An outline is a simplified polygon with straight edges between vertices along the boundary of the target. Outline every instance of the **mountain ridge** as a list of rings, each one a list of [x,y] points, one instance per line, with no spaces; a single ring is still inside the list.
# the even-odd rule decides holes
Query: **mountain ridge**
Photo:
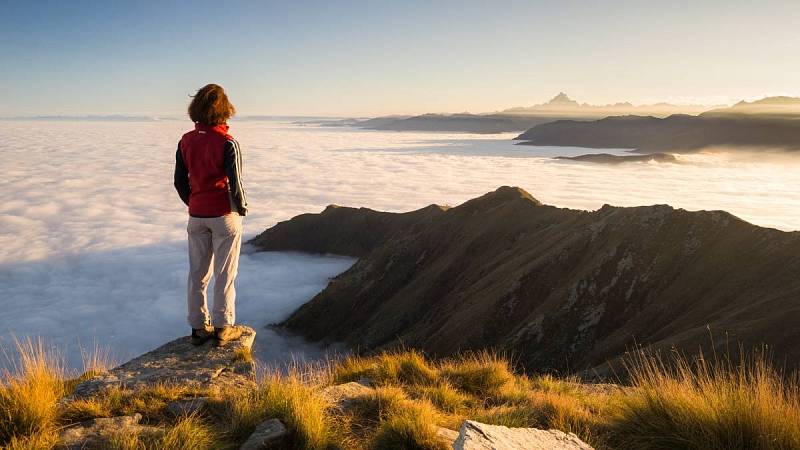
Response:
[[[389,222],[404,222],[370,241],[370,246],[358,245],[360,259],[282,324],[314,341],[341,341],[368,351],[403,345],[421,349],[435,356],[448,356],[462,351],[488,348],[513,354],[530,371],[604,371],[628,349],[639,344],[665,350],[673,347],[693,351],[709,344],[709,328],[718,339],[713,343],[721,352],[722,333],[749,346],[765,342],[796,366],[800,353],[795,348],[800,336],[789,324],[800,319],[800,307],[795,300],[800,292],[800,258],[800,234],[758,227],[720,210],[691,212],[662,205],[629,208],[606,205],[595,211],[570,210],[542,204],[522,189],[506,187],[435,214],[393,213]],[[303,251],[336,252],[344,241],[364,234],[364,228],[349,228],[355,217],[373,214],[349,208],[343,216],[333,221],[331,210],[302,219],[336,229],[329,238],[302,247]],[[291,220],[281,224],[281,233],[267,231],[252,241],[260,250],[282,250],[309,230],[308,225],[296,228]]]

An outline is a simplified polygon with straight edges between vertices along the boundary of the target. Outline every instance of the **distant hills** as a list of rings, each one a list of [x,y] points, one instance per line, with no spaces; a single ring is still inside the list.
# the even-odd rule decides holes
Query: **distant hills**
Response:
[[[694,105],[673,105],[666,103],[637,106],[627,102],[608,105],[592,105],[575,101],[562,91],[546,103],[527,107],[516,107],[497,112],[481,114],[464,113],[446,114],[425,114],[408,117],[402,116],[390,116],[364,120],[328,122],[324,125],[339,126],[343,125],[376,130],[446,132],[495,133],[523,131],[537,125],[563,119],[586,120],[601,118],[612,115],[633,114],[646,114],[661,117],[679,112],[693,114],[708,110],[708,106]]]
[[[538,115],[555,115],[593,117],[603,117],[611,115],[624,115],[629,114],[648,115],[660,117],[678,113],[685,114],[698,114],[711,109],[706,105],[677,105],[666,103],[660,103],[649,105],[634,105],[628,101],[605,105],[594,105],[586,103],[580,103],[572,99],[566,94],[561,92],[546,103],[525,107],[516,107],[502,111],[502,113],[513,114]]]
[[[345,342],[363,351],[402,346],[418,348],[436,356],[452,355],[464,350],[490,348],[508,353],[529,371],[586,371],[608,375],[606,365],[637,345],[668,351],[671,347],[691,353],[714,345],[719,355],[741,342],[746,348],[766,342],[778,361],[797,368],[800,358],[800,277],[800,234],[757,227],[720,210],[691,212],[662,205],[627,208],[607,206],[592,212],[545,206],[520,188],[504,187],[451,209],[434,205],[408,213],[386,213],[363,208],[329,207],[319,214],[304,214],[270,228],[251,241],[260,250],[294,250],[352,255],[360,258],[352,268],[331,281],[327,287],[282,324],[314,341]]]
[[[800,149],[800,98],[782,96],[766,98],[752,102],[742,101],[730,107],[710,107],[699,105],[675,105],[667,103],[636,105],[626,102],[604,105],[594,105],[577,102],[562,92],[547,102],[527,107],[516,107],[493,113],[479,114],[464,113],[448,114],[426,114],[414,116],[389,116],[363,120],[328,121],[320,125],[333,126],[352,126],[365,129],[403,131],[489,133],[525,131],[516,138],[526,145],[565,146],[595,148],[634,149],[642,153],[689,152],[716,146],[761,148],[766,147],[793,151]],[[622,160],[593,157],[581,160],[616,163]]]
[[[784,96],[777,96],[775,97],[768,97],[751,102],[741,101],[728,108],[723,108],[713,109],[702,114],[702,116],[728,116],[735,115],[748,116],[759,115],[774,118],[781,118],[796,119],[800,118],[800,98]]]
[[[800,99],[787,97],[773,97],[754,102],[740,102],[732,107],[712,110],[696,116],[684,115],[673,115],[663,118],[644,116],[617,116],[594,120],[559,120],[535,126],[515,138],[527,145],[558,146],[570,146],[596,148],[634,149],[641,153],[658,152],[689,152],[711,147],[746,148],[769,148],[793,151],[800,150]]]

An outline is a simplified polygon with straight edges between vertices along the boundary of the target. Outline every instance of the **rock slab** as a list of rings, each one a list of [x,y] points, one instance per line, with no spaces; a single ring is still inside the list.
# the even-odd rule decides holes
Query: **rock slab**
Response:
[[[255,430],[244,444],[240,448],[240,450],[258,450],[263,448],[282,439],[287,434],[287,430],[282,422],[277,419],[270,419],[258,425]]]
[[[192,345],[188,336],[179,338],[113,369],[81,383],[75,388],[74,396],[83,397],[111,388],[137,389],[158,384],[176,384],[195,387],[217,387],[246,384],[251,381],[254,371],[253,362],[242,359],[241,355],[250,351],[256,335],[255,329],[239,325],[243,332],[241,339],[229,343],[223,347],[215,347],[213,339],[200,346]]]
[[[544,430],[533,428],[509,428],[504,426],[490,425],[468,420],[463,423],[458,437],[453,444],[453,450],[595,450],[572,433],[568,434],[558,430]]]
[[[87,421],[65,429],[59,434],[59,443],[55,448],[59,450],[79,450],[87,448],[102,448],[105,442],[105,438],[112,434],[139,435],[147,434],[158,435],[163,432],[159,427],[140,425],[141,415],[137,413],[130,416],[121,416],[109,418],[99,418]]]
[[[341,410],[346,410],[351,407],[356,398],[372,393],[373,389],[359,382],[349,382],[341,384],[329,386],[322,390],[322,395],[326,398],[336,407]]]

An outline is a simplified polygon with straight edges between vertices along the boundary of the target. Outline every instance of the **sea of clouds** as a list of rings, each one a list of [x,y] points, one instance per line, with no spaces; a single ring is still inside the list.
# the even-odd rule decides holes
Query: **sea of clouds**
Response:
[[[9,347],[15,338],[38,337],[63,350],[69,367],[80,368],[82,347],[103,346],[120,362],[189,331],[185,322],[186,210],[171,186],[176,143],[188,125],[181,122],[0,122],[0,188],[0,347]],[[570,208],[597,209],[605,203],[622,206],[665,204],[688,209],[723,209],[756,224],[788,230],[800,230],[800,156],[724,152],[681,156],[679,163],[634,163],[612,166],[553,160],[552,156],[597,152],[584,149],[515,146],[510,135],[493,136],[461,134],[383,132],[271,122],[232,122],[230,131],[238,138],[244,152],[244,177],[251,212],[244,221],[247,239],[276,223],[304,212],[318,212],[331,203],[397,211],[415,209],[433,203],[455,205],[503,185],[519,185],[544,203]],[[321,351],[299,339],[279,335],[263,326],[280,321],[324,287],[329,279],[352,265],[350,258],[286,253],[256,253],[246,248],[239,266],[237,320],[258,328],[257,355],[266,362],[285,361],[293,357],[317,357]]]

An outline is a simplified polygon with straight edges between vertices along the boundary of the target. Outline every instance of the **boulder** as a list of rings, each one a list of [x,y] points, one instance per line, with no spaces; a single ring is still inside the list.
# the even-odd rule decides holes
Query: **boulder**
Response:
[[[83,422],[62,430],[59,435],[59,443],[54,447],[58,450],[79,450],[87,448],[104,448],[105,439],[113,434],[134,435],[143,435],[158,436],[164,432],[161,428],[150,426],[140,425],[141,415],[137,413],[130,416],[121,416],[109,418],[99,418]]]
[[[463,423],[458,436],[453,445],[454,450],[595,450],[572,433],[568,434],[558,430],[544,430],[533,428],[509,428],[504,426],[490,425],[468,420]]]
[[[199,347],[192,345],[188,336],[176,339],[109,371],[81,383],[75,388],[74,395],[78,397],[85,397],[106,389],[117,387],[136,389],[159,384],[175,384],[184,386],[214,388],[245,385],[253,383],[254,363],[241,358],[242,353],[250,352],[256,333],[251,327],[239,326],[244,330],[241,338],[223,347],[215,347],[212,339]]]
[[[258,450],[275,443],[282,439],[287,434],[287,430],[282,422],[277,419],[269,419],[258,425],[255,430],[244,444],[240,448],[240,450]]]

